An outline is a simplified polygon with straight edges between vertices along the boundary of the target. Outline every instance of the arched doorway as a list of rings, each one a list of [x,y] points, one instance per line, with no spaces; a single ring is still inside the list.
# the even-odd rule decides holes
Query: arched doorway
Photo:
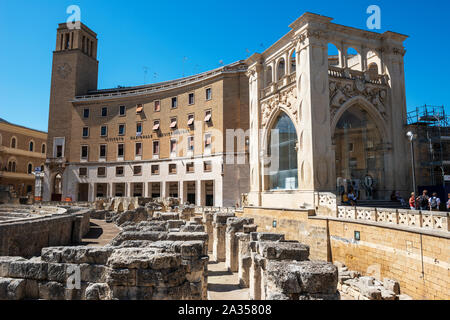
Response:
[[[62,199],[62,175],[59,173],[55,175],[53,182],[53,187],[51,200],[54,201],[60,202]]]
[[[373,118],[360,105],[356,104],[346,110],[340,118],[336,126],[334,137],[336,164],[337,190],[341,196],[344,192],[354,191],[359,200],[371,200],[383,198],[383,191],[385,191],[384,166],[384,148],[382,136]]]
[[[297,140],[298,142],[297,132],[294,124],[290,118],[286,113],[281,112],[275,121],[269,133],[267,149],[270,159],[270,168],[267,168],[265,180],[266,190],[294,190],[298,189],[298,172],[297,149]]]

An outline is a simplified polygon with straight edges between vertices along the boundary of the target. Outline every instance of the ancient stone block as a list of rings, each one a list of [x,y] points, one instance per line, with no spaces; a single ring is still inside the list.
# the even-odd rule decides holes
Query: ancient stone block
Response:
[[[389,290],[393,292],[397,295],[401,294],[400,293],[400,285],[397,281],[390,279],[386,278],[385,277],[383,281],[383,285],[387,291],[388,290]]]
[[[110,289],[108,285],[104,283],[92,283],[86,288],[85,295],[85,299],[88,300],[109,300],[110,298]]]
[[[66,282],[67,275],[66,277],[66,271],[67,265],[65,264],[48,263],[48,267],[47,278],[50,281],[54,281],[62,283]]]
[[[18,261],[25,261],[27,260],[21,257],[16,257],[0,256],[0,277],[8,277],[9,265],[11,262]]]
[[[66,296],[65,287],[66,286],[62,284],[57,282],[50,282],[44,281],[46,282],[39,282],[38,286],[39,288],[39,299],[50,300],[65,300]]]
[[[271,233],[253,232],[251,234],[251,240],[254,241],[283,241],[286,239],[285,238],[284,234]]]
[[[258,245],[259,253],[264,257],[268,259],[275,260],[289,260],[304,261],[309,258],[309,246],[304,245],[299,243],[283,242],[260,242]]]
[[[107,277],[107,282],[109,286],[135,286],[136,284],[136,270],[132,269],[112,269],[108,272]]]
[[[44,262],[20,261],[14,261],[9,263],[8,276],[14,278],[21,278],[39,280],[47,280],[47,270],[48,264]]]
[[[89,282],[93,283],[98,282],[105,282],[106,280],[107,269],[108,268],[103,265],[82,264],[78,266],[80,267],[81,282]]]
[[[22,279],[0,278],[0,300],[22,300],[25,298],[26,288],[26,280]]]

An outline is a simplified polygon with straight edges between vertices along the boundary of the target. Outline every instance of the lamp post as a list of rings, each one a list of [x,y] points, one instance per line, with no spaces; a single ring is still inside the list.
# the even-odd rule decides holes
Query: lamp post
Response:
[[[418,136],[415,134],[411,131],[410,131],[408,132],[407,133],[407,137],[409,138],[411,146],[412,164],[412,172],[413,182],[413,186],[415,197],[417,196],[416,189],[416,185],[415,168],[415,164],[414,145],[414,139]]]

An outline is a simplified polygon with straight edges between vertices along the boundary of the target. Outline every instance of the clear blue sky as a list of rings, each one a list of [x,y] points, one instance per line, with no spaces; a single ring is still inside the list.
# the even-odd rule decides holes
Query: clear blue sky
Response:
[[[429,104],[450,106],[449,83],[450,68],[449,63],[450,44],[448,35],[449,29],[450,1],[445,0],[411,1],[348,1],[265,1],[261,0],[195,1],[145,1],[91,0],[87,1],[43,0],[38,1],[0,0],[0,117],[14,123],[42,130],[47,130],[52,53],[55,48],[57,24],[67,20],[66,8],[73,3],[81,7],[81,20],[99,35],[99,88],[109,88],[118,86],[139,85],[144,84],[144,67],[148,68],[147,83],[164,81],[220,67],[220,61],[226,64],[245,58],[251,53],[261,52],[289,31],[288,25],[306,11],[333,17],[333,22],[366,29],[366,8],[374,3],[381,7],[382,19],[382,32],[390,30],[411,36],[406,42],[406,91],[408,108]]]

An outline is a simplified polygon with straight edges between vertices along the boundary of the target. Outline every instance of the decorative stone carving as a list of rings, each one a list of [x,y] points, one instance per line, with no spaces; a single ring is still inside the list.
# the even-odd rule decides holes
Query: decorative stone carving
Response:
[[[387,93],[386,89],[371,85],[366,84],[363,80],[358,79],[354,81],[354,85],[346,81],[330,81],[329,89],[330,91],[330,112],[333,119],[340,107],[348,100],[355,97],[360,96],[371,102],[384,119],[387,120],[386,110],[385,106],[387,98]]]
[[[269,120],[275,110],[278,110],[279,107],[284,107],[290,114],[293,118],[294,122],[298,123],[299,115],[298,116],[297,95],[297,89],[294,85],[287,90],[274,95],[269,99],[265,101],[261,104],[261,112],[262,116],[261,119],[261,124],[263,128],[267,126]]]

